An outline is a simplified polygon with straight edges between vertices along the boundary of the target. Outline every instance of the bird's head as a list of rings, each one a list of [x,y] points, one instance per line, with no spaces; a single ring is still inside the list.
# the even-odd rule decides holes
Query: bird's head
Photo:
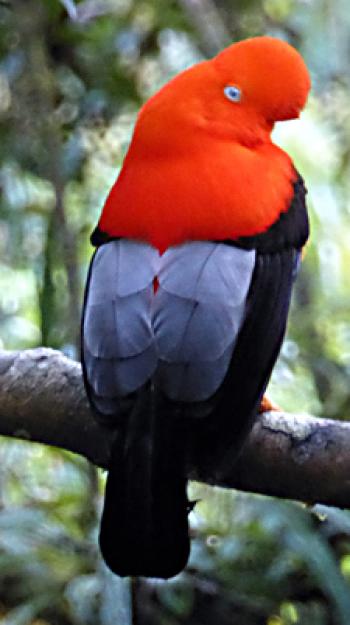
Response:
[[[292,46],[281,40],[270,37],[256,37],[233,44],[225,49],[211,60],[197,64],[181,73],[168,83],[146,103],[141,112],[137,129],[146,141],[155,144],[169,141],[173,148],[190,143],[191,130],[202,130],[208,135],[230,140],[236,140],[248,145],[252,145],[268,139],[275,122],[298,117],[306,102],[310,86],[310,77],[302,57]],[[198,140],[201,133],[196,132],[192,135]]]
[[[250,108],[259,112],[270,123],[297,118],[305,105],[310,88],[310,77],[306,66],[300,54],[289,44],[281,40],[270,37],[257,37],[239,42],[230,46],[217,55],[212,62],[226,87],[225,93],[230,100],[246,109]]]

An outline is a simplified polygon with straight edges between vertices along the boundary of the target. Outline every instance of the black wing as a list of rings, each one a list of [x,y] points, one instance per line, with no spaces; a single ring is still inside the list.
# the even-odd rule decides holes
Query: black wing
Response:
[[[231,468],[234,457],[240,451],[256,417],[262,397],[267,385],[280,350],[286,329],[287,320],[293,283],[300,263],[301,251],[309,236],[309,225],[305,201],[306,190],[302,178],[298,174],[294,187],[294,196],[288,211],[282,214],[278,221],[266,232],[255,236],[242,238],[236,241],[226,241],[230,245],[237,245],[245,249],[257,249],[256,260],[252,282],[248,296],[245,320],[240,332],[226,377],[220,389],[211,400],[212,410],[211,416],[192,427],[192,451],[194,458],[206,459],[206,466],[211,466],[213,472],[222,475]]]

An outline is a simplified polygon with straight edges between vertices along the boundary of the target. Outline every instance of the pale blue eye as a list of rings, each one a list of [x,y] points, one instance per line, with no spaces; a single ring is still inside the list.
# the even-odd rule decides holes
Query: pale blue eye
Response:
[[[225,95],[230,101],[235,102],[239,102],[241,99],[241,91],[238,87],[229,85],[224,88],[224,93]]]

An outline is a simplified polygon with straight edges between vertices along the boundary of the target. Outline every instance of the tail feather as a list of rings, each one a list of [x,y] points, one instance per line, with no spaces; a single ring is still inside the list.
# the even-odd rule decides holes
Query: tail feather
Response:
[[[172,577],[182,570],[186,564],[189,554],[188,519],[188,504],[184,472],[186,437],[183,423],[178,419],[172,419],[165,399],[154,398],[149,384],[139,395],[127,424],[126,435],[118,438],[113,445],[100,532],[100,547],[106,563],[113,572],[121,576],[143,576],[165,578]]]

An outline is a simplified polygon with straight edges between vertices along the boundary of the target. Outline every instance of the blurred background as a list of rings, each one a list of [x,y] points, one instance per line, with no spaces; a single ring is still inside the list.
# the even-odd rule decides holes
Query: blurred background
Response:
[[[0,0],[0,348],[21,349],[43,345],[57,348],[78,359],[79,318],[85,276],[92,249],[88,241],[107,193],[117,175],[131,135],[136,113],[142,102],[174,74],[197,61],[212,55],[230,42],[253,35],[268,34],[284,38],[301,51],[313,75],[313,92],[302,120],[277,126],[274,137],[293,157],[308,186],[312,237],[296,288],[288,334],[270,388],[270,395],[287,410],[343,419],[350,418],[350,280],[350,12],[347,0],[80,0]],[[96,543],[104,476],[81,458],[54,449],[2,439],[0,453],[0,624],[11,625],[129,625],[131,596],[139,625],[350,625],[350,513],[317,505],[311,509],[298,504],[192,484],[192,495],[202,500],[192,517],[193,545],[189,568],[170,583],[118,582],[102,565]]]

